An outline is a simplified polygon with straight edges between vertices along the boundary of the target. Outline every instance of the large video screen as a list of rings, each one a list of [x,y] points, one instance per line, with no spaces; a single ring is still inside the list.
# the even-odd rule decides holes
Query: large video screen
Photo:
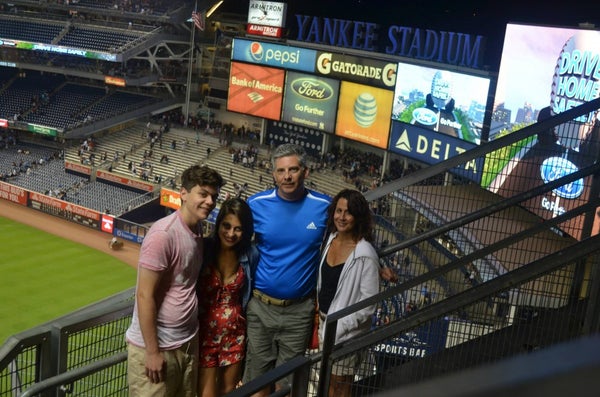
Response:
[[[236,62],[231,62],[227,106],[227,110],[242,113],[274,120],[280,120],[282,104],[284,79],[285,70]]]
[[[394,120],[425,128],[478,145],[482,138],[482,133],[490,84],[490,78],[482,77],[435,68],[414,65],[406,63],[398,63],[392,116]]]
[[[386,149],[388,145],[391,119],[390,119],[393,97],[393,92],[388,90],[345,81],[341,81],[341,85],[335,133],[340,136],[380,148]]]
[[[490,140],[497,138],[499,134],[507,133],[524,127],[537,121],[540,110],[549,106],[554,115],[596,98],[600,95],[600,31],[569,28],[508,24],[506,30],[494,102],[494,116],[491,123]],[[568,135],[568,131],[559,131],[559,140],[563,146],[573,148],[578,146],[579,136]],[[590,115],[584,123],[592,120],[594,115]]]
[[[491,123],[490,140],[496,139],[526,126],[594,99],[600,95],[600,32],[593,30],[514,24],[507,24]],[[596,157],[588,154],[595,152],[592,131],[599,114],[595,111],[528,139],[501,153],[494,153],[486,159],[482,186],[502,196],[511,196],[569,174],[594,162]],[[589,179],[579,180],[527,201],[522,205],[546,220],[557,216],[586,201],[589,196]],[[581,219],[577,219],[559,227],[574,237],[580,237]]]
[[[317,129],[329,132],[334,132],[335,119],[339,92],[339,81],[333,79],[320,77],[291,71],[287,71],[286,77],[285,92],[283,102],[282,120],[299,125]]]

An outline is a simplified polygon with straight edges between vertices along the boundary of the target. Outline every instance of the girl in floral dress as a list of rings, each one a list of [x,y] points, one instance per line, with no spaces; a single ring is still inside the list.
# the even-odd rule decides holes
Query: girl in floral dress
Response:
[[[199,397],[212,397],[221,396],[233,390],[241,379],[246,347],[246,330],[245,307],[250,297],[253,271],[256,265],[258,253],[251,243],[253,232],[253,219],[250,209],[244,200],[237,198],[224,201],[217,217],[213,234],[205,240],[204,263],[198,282],[200,333],[199,376]]]

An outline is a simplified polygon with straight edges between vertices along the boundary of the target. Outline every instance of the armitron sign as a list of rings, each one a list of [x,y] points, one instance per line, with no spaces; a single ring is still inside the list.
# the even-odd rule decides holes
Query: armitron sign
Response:
[[[249,4],[248,19],[248,24],[252,24],[275,27],[284,27],[287,8],[287,3],[255,0],[250,0]]]
[[[249,5],[247,31],[248,34],[253,35],[273,37],[282,37],[282,28],[285,27],[285,22],[287,7],[287,3],[255,0],[250,0]]]
[[[282,37],[282,28],[278,27],[262,26],[264,25],[247,24],[247,33],[253,35],[265,36],[272,37]]]

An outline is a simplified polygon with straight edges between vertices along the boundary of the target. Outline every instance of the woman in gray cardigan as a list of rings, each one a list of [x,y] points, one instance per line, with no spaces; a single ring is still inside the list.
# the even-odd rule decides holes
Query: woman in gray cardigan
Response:
[[[373,223],[370,207],[361,192],[345,188],[335,196],[328,210],[327,233],[327,240],[321,255],[318,277],[317,290],[318,305],[321,318],[319,324],[319,340],[322,348],[322,343],[326,316],[379,293],[380,275],[379,258],[371,242],[373,238]],[[361,362],[357,354],[339,361],[334,365],[329,390],[329,396],[344,397],[351,395],[351,386],[356,368]],[[375,309],[375,304],[340,319],[337,324],[335,342],[338,343],[352,338],[370,329],[372,316]]]

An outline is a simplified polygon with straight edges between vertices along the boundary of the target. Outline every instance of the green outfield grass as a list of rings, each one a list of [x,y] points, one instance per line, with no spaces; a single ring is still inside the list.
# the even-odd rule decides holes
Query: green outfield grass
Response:
[[[16,222],[0,217],[0,306],[0,346],[10,336],[56,318],[134,286],[136,277],[136,269],[107,254]]]

